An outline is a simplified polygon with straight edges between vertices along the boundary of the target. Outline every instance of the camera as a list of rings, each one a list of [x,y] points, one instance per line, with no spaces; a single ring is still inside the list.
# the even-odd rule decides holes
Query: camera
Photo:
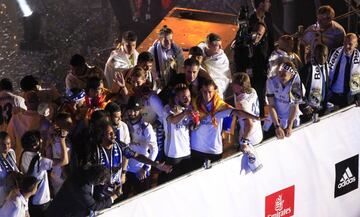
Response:
[[[256,32],[251,32],[249,21],[250,16],[249,14],[249,10],[247,6],[242,6],[239,12],[237,20],[238,28],[238,29],[235,40],[235,46],[250,46],[254,44],[257,35]]]

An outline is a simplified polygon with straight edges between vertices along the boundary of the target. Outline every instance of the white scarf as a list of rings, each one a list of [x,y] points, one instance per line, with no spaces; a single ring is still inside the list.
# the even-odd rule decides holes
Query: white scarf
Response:
[[[355,49],[354,53],[352,56],[352,62],[351,69],[350,74],[351,72],[350,79],[350,85],[349,83],[350,89],[350,94],[353,95],[360,93],[360,54],[359,50]],[[335,73],[336,67],[339,62],[339,61],[343,54],[343,46],[338,48],[337,48],[330,58],[329,65],[330,71],[330,75],[331,81],[333,78]]]
[[[326,75],[329,71],[329,67],[327,63],[321,66],[323,70],[321,70],[320,65],[316,64],[317,63],[312,63],[312,72],[311,81],[310,92],[307,100],[309,105],[317,108],[321,107],[321,101],[323,101],[325,96],[324,95],[325,93],[323,85],[325,84],[327,76]]]
[[[302,83],[300,79],[300,77],[297,72],[296,72],[291,82],[291,89],[289,95],[290,93],[290,102],[295,104],[299,104],[303,102],[303,87]]]

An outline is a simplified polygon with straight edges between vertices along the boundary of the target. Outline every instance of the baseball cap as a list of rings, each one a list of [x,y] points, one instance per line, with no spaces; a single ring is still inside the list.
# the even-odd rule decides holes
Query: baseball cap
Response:
[[[132,96],[132,97],[129,98],[128,103],[126,108],[129,109],[137,110],[141,110],[142,108],[143,107],[141,98]]]

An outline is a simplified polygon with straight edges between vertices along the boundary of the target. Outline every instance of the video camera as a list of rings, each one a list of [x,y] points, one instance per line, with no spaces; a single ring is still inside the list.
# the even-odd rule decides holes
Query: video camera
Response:
[[[238,29],[235,40],[236,40],[236,46],[250,46],[254,44],[255,40],[257,35],[256,32],[251,32],[251,30],[249,24],[249,20],[250,16],[249,14],[249,10],[248,6],[242,6],[240,10],[239,10],[237,22],[238,26]]]

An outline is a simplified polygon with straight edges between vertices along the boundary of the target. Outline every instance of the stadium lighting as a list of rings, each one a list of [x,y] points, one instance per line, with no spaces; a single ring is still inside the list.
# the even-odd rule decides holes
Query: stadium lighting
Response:
[[[23,17],[28,17],[32,15],[33,13],[33,12],[30,7],[26,0],[17,0],[17,4],[18,3],[23,14]]]

